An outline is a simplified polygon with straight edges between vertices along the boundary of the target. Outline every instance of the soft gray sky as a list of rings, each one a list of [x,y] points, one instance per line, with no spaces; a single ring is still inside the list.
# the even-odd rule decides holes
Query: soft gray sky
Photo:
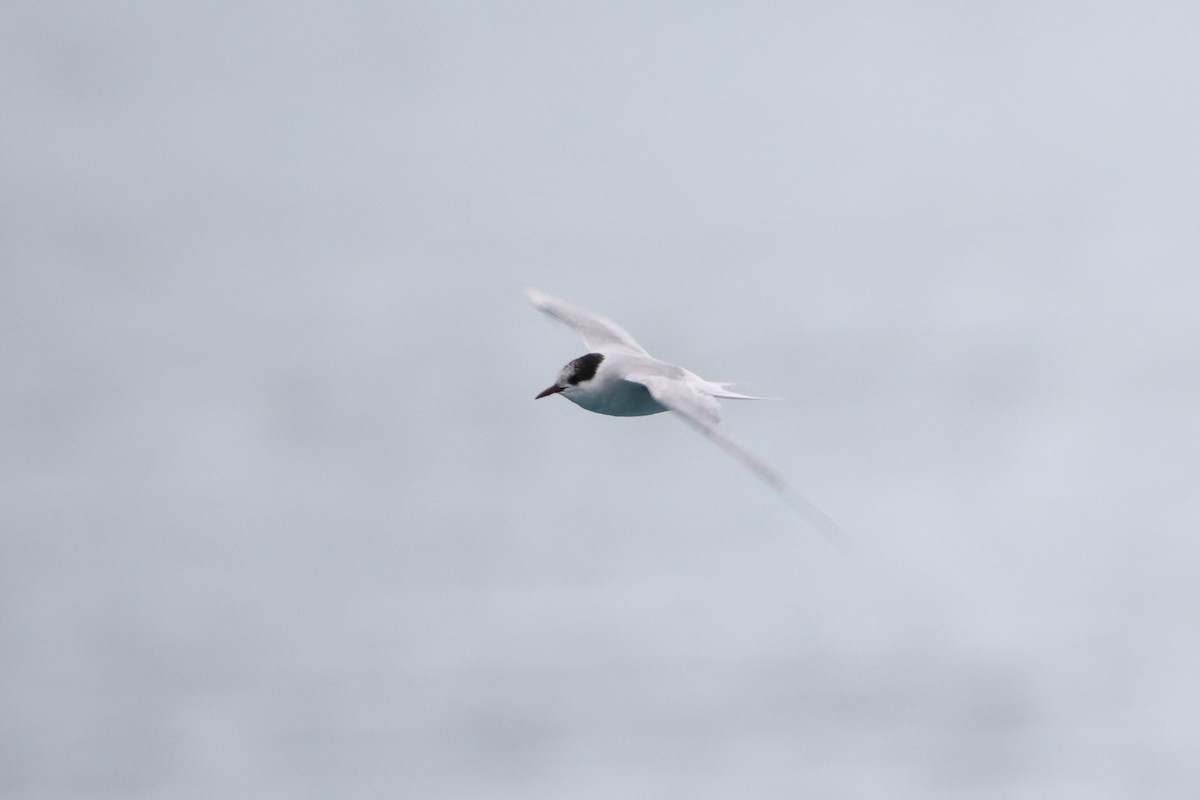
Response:
[[[260,3],[16,3],[1,12],[0,76],[0,793],[7,798],[309,797],[500,798],[1193,798],[1200,789],[1200,610],[1197,478],[1200,471],[1200,64],[1195,3],[824,4]],[[520,297],[530,284],[615,318],[659,357],[786,402],[727,406],[726,426],[857,536],[857,552],[843,559],[716,449],[667,416],[613,420],[534,396],[583,345]]]

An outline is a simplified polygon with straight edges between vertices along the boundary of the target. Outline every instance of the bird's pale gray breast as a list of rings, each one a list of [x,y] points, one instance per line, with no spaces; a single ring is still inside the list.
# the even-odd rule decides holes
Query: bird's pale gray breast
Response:
[[[641,416],[664,412],[669,410],[656,400],[644,385],[632,381],[620,380],[609,385],[602,391],[593,392],[581,391],[566,394],[567,398],[581,407],[594,412],[614,416]]]

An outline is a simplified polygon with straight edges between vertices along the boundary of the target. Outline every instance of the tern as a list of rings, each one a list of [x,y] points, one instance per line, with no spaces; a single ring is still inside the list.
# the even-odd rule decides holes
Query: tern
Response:
[[[816,529],[842,550],[848,549],[851,539],[838,525],[802,495],[787,484],[776,471],[724,434],[719,426],[720,414],[718,399],[755,400],[768,399],[730,391],[728,383],[708,381],[685,369],[654,358],[625,330],[612,321],[530,287],[524,293],[536,308],[580,333],[589,352],[567,363],[561,370],[554,384],[537,394],[535,399],[559,394],[588,411],[615,416],[641,416],[670,411],[732,456],[778,494]]]

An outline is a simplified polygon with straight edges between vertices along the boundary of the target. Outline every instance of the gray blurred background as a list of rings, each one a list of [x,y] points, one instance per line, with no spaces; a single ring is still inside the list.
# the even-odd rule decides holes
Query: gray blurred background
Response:
[[[0,32],[0,794],[6,798],[1193,798],[1200,795],[1200,502],[1200,65],[1196,3],[867,3],[6,3]],[[535,395],[583,345],[521,298],[530,284],[617,319],[659,357],[786,402],[726,405],[726,426],[856,535],[857,551],[843,559],[735,463],[669,416],[615,420]]]

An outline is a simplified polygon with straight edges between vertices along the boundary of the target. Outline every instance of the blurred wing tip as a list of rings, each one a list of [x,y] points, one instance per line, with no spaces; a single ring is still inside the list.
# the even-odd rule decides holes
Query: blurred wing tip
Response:
[[[822,530],[821,532],[824,536],[842,556],[850,556],[856,548],[856,542],[850,535],[840,528],[835,528],[831,530]]]
[[[789,490],[786,497],[792,508],[802,516],[809,526],[824,537],[841,555],[847,556],[852,553],[856,545],[854,538],[805,497],[794,490]]]

